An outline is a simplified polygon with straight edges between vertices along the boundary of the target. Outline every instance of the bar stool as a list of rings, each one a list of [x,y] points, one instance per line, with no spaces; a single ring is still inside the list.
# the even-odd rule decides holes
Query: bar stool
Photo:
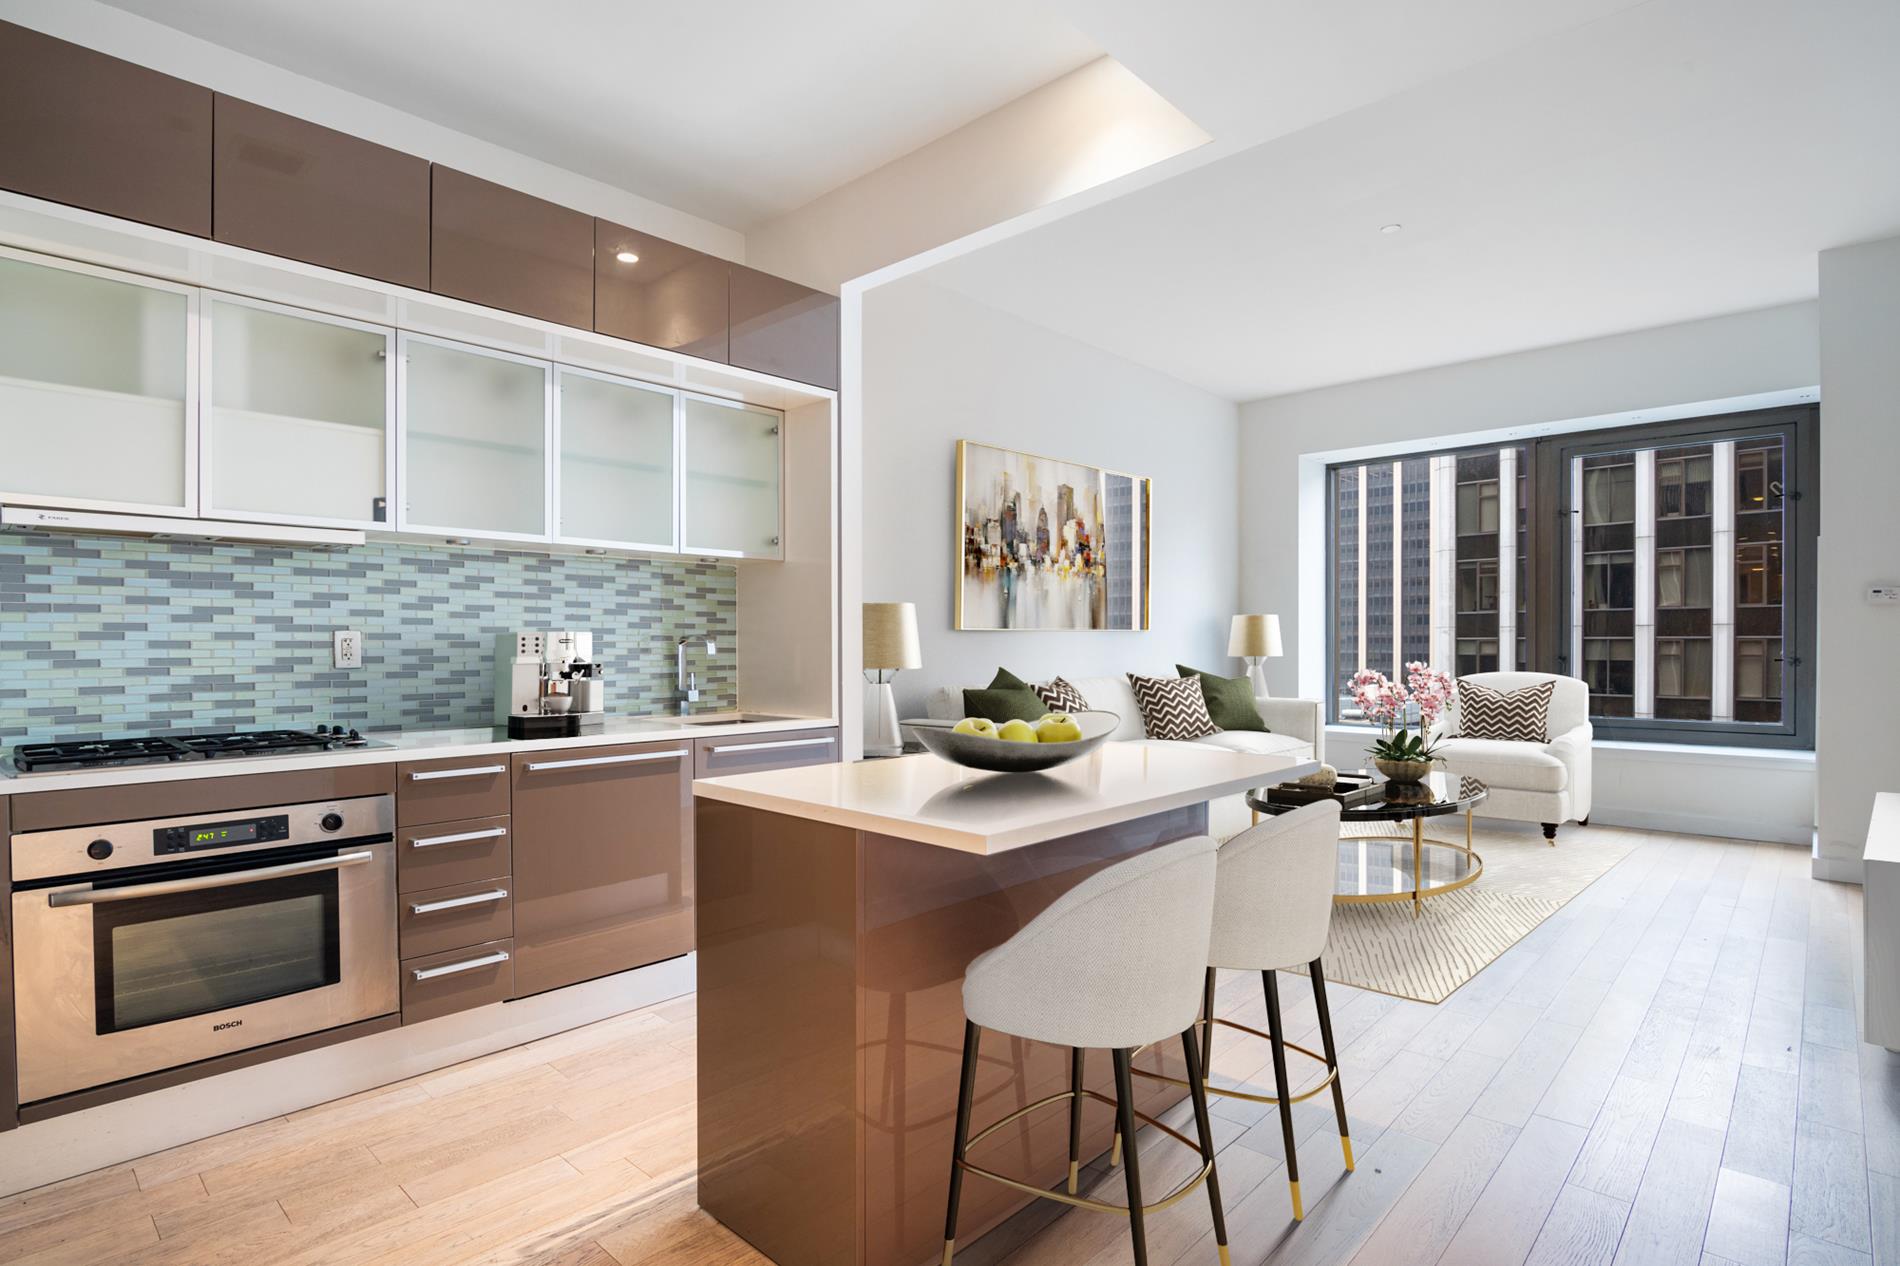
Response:
[[[1197,1036],[1197,993],[1208,958],[1216,872],[1216,845],[1210,837],[1199,836],[1155,848],[1096,873],[1059,898],[1007,941],[970,962],[963,985],[966,1024],[945,1230],[943,1264],[952,1262],[963,1174],[974,1174],[1031,1195],[1081,1208],[1128,1215],[1136,1266],[1146,1266],[1144,1215],[1169,1207],[1206,1182],[1222,1266],[1230,1262]],[[1119,1134],[1132,1138],[1138,1122],[1146,1122],[1199,1153],[1201,1170],[1163,1199],[1144,1206],[1135,1147],[1125,1155],[1126,1207],[1076,1195],[1081,1101],[1087,1097],[1116,1108]],[[970,1121],[981,1035],[984,1029],[1071,1049],[1071,1089],[1035,1101],[972,1134]],[[1062,1102],[1070,1104],[1070,1189],[1055,1192],[971,1164],[967,1150],[1006,1125],[1043,1107]],[[1134,1050],[1178,1034],[1182,1043],[1199,1142],[1135,1110],[1130,1060]],[[1113,1101],[1081,1086],[1082,1051],[1100,1047],[1111,1050],[1117,1092]]]
[[[1321,960],[1330,928],[1339,837],[1340,805],[1327,799],[1272,818],[1230,839],[1219,848],[1214,918],[1201,1015],[1203,1066],[1211,1069],[1212,1034],[1215,1024],[1269,1040],[1277,1094],[1268,1097],[1240,1087],[1206,1086],[1206,1092],[1278,1107],[1294,1219],[1303,1219],[1291,1106],[1331,1088],[1345,1168],[1352,1172],[1354,1161]],[[1308,963],[1324,1054],[1284,1041],[1276,972],[1278,968],[1300,962]],[[1260,970],[1270,1031],[1264,1032],[1213,1015],[1216,968]],[[1289,1048],[1326,1065],[1325,1078],[1296,1096],[1290,1093],[1286,1054]],[[1180,1085],[1180,1080],[1138,1069],[1137,1075]]]

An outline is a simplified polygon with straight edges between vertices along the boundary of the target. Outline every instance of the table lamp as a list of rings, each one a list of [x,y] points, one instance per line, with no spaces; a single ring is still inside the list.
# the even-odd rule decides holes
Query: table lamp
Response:
[[[1242,614],[1232,617],[1228,655],[1243,658],[1248,666],[1248,675],[1256,697],[1269,697],[1264,665],[1265,658],[1282,656],[1283,652],[1280,624],[1278,614]]]
[[[873,691],[867,714],[863,753],[868,756],[895,756],[903,751],[891,681],[896,670],[921,668],[921,656],[914,603],[863,603],[863,669]]]

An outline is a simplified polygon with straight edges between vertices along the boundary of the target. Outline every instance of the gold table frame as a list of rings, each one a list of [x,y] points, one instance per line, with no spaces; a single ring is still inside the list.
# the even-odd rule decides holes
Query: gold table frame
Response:
[[[1411,890],[1386,893],[1335,893],[1333,898],[1335,905],[1367,905],[1411,901],[1415,918],[1420,917],[1425,898],[1440,896],[1468,886],[1483,874],[1484,861],[1474,848],[1473,809],[1467,808],[1465,812],[1467,830],[1465,843],[1427,838],[1424,834],[1425,815],[1414,816],[1411,820],[1412,865],[1413,885]],[[1423,857],[1426,847],[1443,848],[1462,854],[1468,863],[1467,873],[1449,883],[1427,886],[1423,883]],[[1403,845],[1404,836],[1355,834],[1340,836],[1340,843],[1384,842]]]

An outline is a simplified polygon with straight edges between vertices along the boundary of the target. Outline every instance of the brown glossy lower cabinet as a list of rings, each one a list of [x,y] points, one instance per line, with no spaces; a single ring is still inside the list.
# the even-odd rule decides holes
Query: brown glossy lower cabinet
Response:
[[[504,877],[402,894],[398,904],[399,953],[404,959],[462,948],[475,944],[510,938],[513,932],[512,877]]]
[[[731,775],[818,764],[836,763],[840,759],[838,731],[831,728],[712,738],[697,740],[694,770],[698,778]]]
[[[481,1006],[505,1001],[514,996],[513,942],[505,939],[401,961],[402,1019],[406,1025]]]
[[[526,996],[685,954],[693,946],[692,742],[679,741],[517,755],[513,759],[514,971],[516,996]]]

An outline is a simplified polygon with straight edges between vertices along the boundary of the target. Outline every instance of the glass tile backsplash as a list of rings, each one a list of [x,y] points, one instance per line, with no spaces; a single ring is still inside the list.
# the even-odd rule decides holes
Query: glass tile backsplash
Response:
[[[340,551],[31,533],[0,533],[0,744],[121,736],[144,732],[339,724],[365,729],[438,729],[491,724],[494,634],[521,629],[590,629],[607,672],[609,711],[659,714],[674,709],[674,641],[683,634],[710,634],[718,640],[718,655],[692,650],[705,710],[736,706],[736,573],[732,565],[373,543]],[[364,636],[364,667],[332,669],[332,631],[358,629]]]

